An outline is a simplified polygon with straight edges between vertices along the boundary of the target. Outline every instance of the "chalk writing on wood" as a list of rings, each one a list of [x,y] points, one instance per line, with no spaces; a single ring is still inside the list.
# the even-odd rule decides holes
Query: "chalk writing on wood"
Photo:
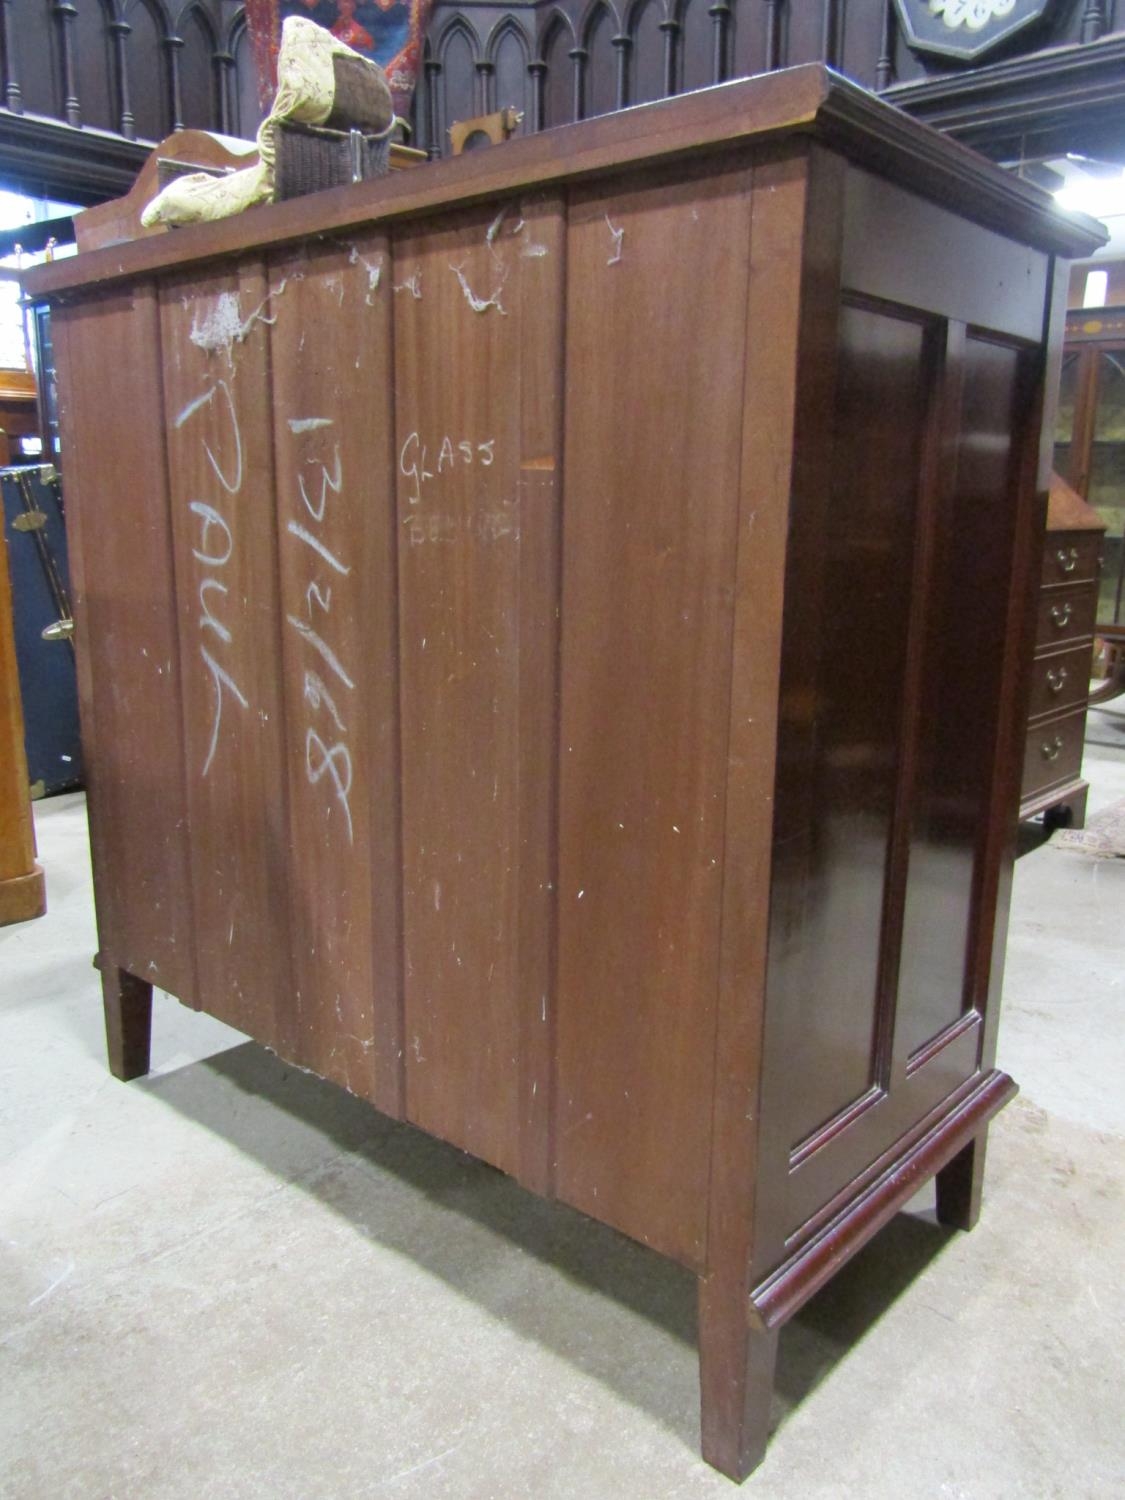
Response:
[[[332,614],[333,588],[323,570],[342,578],[351,576],[351,565],[328,545],[323,533],[330,497],[341,494],[344,480],[339,444],[335,442],[329,464],[314,456],[307,458],[297,476],[297,488],[303,511],[287,520],[286,535],[301,546],[316,575],[309,577],[304,591],[305,615],[290,613],[285,618],[302,642],[320,660],[305,667],[302,696],[309,713],[305,729],[305,773],[310,787],[325,783],[343,819],[349,845],[355,842],[350,798],[355,774],[346,721],[335,692],[355,692],[355,681],[323,633]],[[287,422],[291,433],[304,439],[334,425],[332,418],[292,418]],[[305,467],[318,472],[311,485],[306,482]],[[337,686],[330,690],[322,667]]]
[[[224,575],[235,557],[236,541],[233,519],[221,506],[239,493],[243,480],[243,453],[241,432],[229,385],[221,378],[183,408],[174,423],[177,431],[221,397],[218,406],[226,412],[227,434],[218,454],[206,436],[201,437],[202,449],[221,489],[209,500],[195,498],[189,501],[189,511],[198,525],[191,554],[203,571],[196,588],[200,611],[198,619],[200,658],[210,678],[214,694],[210,737],[200,774],[208,776],[217,752],[226,698],[230,697],[244,710],[249,707],[249,700],[232,673],[229,651],[219,650],[235,646],[232,629],[220,610],[230,591]]]
[[[468,513],[456,513],[449,509],[423,507],[423,502],[441,489],[441,476],[473,469],[488,470],[495,465],[496,439],[453,438],[446,433],[437,443],[424,441],[420,432],[414,431],[407,436],[400,450],[399,472],[408,482],[405,499],[410,508],[403,520],[409,545],[416,546],[426,543],[455,543],[460,537],[483,543],[496,542],[506,538],[519,539],[518,503],[512,500],[496,498],[483,493],[471,498]]]
[[[411,483],[406,496],[411,506],[422,502],[424,485],[450,470],[478,465],[487,469],[494,464],[495,438],[478,441],[463,438],[455,442],[449,435],[444,435],[436,448],[436,459],[432,447],[422,440],[421,436],[417,431],[409,433],[402,446],[399,459],[400,472]]]

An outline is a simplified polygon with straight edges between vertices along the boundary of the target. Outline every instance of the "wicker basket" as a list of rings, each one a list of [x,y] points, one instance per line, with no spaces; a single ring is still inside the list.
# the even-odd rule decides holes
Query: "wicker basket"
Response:
[[[342,131],[287,122],[278,124],[276,136],[275,198],[280,201],[337,186],[383,176],[388,172],[391,136],[395,121],[379,134],[368,134],[356,129]]]

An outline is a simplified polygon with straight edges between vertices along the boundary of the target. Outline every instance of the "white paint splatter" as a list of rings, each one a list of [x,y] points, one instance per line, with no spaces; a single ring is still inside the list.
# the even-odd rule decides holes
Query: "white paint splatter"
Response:
[[[457,277],[467,302],[474,312],[481,314],[494,307],[501,315],[507,316],[507,312],[500,302],[500,295],[506,275],[501,278],[501,282],[487,299],[480,298],[471,290],[464,272],[464,261],[459,265],[450,264],[450,268]]]
[[[194,344],[208,353],[225,352],[229,360],[233,360],[233,344],[243,342],[257,321],[271,325],[276,322],[276,315],[271,316],[265,311],[273,298],[282,296],[287,284],[287,278],[281,281],[276,289],[271,289],[256,309],[246,318],[242,319],[239,294],[231,291],[220,293],[209,312],[201,318],[198,309],[193,309],[193,322],[189,337]]]
[[[613,242],[613,251],[606,263],[611,266],[620,262],[623,257],[623,240],[625,231],[624,227],[618,228],[613,225],[607,212],[604,217]]]
[[[352,245],[349,256],[349,264],[362,264],[367,274],[368,284],[365,299],[366,305],[372,305],[374,294],[380,285],[383,268],[383,255],[379,256],[377,262],[370,261],[362,255],[357,246]],[[420,296],[420,292],[416,292],[415,296]]]
[[[422,296],[421,285],[421,271],[415,271],[405,282],[392,286],[395,293],[409,291],[415,300],[421,300]]]
[[[506,215],[509,209],[509,205],[505,204],[500,209],[486,233],[486,246],[495,253],[494,246]]]

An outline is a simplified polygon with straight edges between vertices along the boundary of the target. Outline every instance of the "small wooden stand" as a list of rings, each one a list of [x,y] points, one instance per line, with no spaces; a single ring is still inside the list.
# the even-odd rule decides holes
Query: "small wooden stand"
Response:
[[[37,862],[24,741],[24,730],[11,611],[11,595],[6,546],[0,553],[0,926],[41,916],[46,910],[44,875]]]

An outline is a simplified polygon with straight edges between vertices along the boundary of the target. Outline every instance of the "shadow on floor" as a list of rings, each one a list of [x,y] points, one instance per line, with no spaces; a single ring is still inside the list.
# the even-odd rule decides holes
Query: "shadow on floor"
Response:
[[[608,1332],[600,1345],[598,1323],[567,1335],[571,1320],[543,1314],[535,1296],[512,1296],[502,1278],[474,1275],[474,1262],[456,1233],[434,1232],[432,1206],[455,1214],[504,1239],[572,1283],[594,1290],[666,1331],[688,1347],[696,1341],[695,1277],[674,1263],[562,1204],[543,1201],[500,1172],[408,1125],[393,1122],[335,1086],[286,1065],[257,1044],[249,1042],[196,1064],[133,1084],[149,1093],[344,1216],[357,1231],[438,1276],[470,1301],[603,1382],[696,1448],[698,1442],[698,1399],[695,1378],[654,1381],[640,1351],[632,1362]],[[772,1424],[778,1425],[818,1384],[954,1236],[923,1217],[900,1213],[781,1333]],[[295,1176],[292,1132],[281,1131],[266,1107],[247,1108],[239,1094],[251,1095],[324,1138],[319,1167]],[[342,1173],[388,1174],[417,1198],[416,1211],[388,1216],[383,1192],[341,1191]]]

